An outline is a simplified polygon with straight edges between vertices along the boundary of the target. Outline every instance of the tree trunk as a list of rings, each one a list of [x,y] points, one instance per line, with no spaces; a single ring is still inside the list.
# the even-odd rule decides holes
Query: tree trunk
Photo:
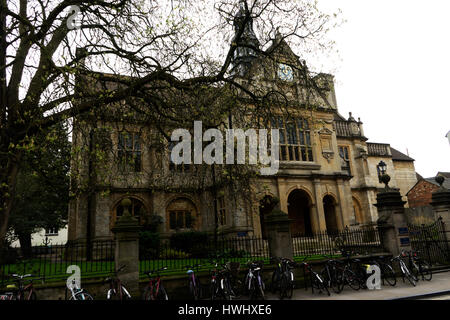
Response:
[[[21,155],[19,152],[16,156],[10,155],[9,154],[7,164],[3,165],[6,161],[2,161],[2,167],[6,169],[0,174],[0,250],[5,246],[5,240],[6,234],[8,230],[8,223],[13,204],[13,200],[15,192],[15,188],[17,180],[17,177]]]
[[[29,233],[19,233],[18,236],[20,244],[22,256],[25,258],[27,258],[31,257],[32,250],[32,246],[31,239],[32,241],[31,234]]]

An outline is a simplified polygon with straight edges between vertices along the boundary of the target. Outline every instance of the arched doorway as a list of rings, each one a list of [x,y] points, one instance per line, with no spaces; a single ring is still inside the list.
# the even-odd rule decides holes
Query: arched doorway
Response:
[[[196,208],[192,201],[186,198],[178,198],[172,201],[171,201],[166,210],[166,219],[167,223],[166,226],[168,231],[175,231],[182,230],[186,231],[191,230],[198,230],[200,223],[197,212]]]
[[[355,217],[355,222],[359,224],[361,224],[364,222],[363,219],[362,208],[360,202],[354,197],[352,197],[354,213]]]
[[[261,200],[260,201],[259,209],[260,221],[261,231],[261,235],[263,239],[267,239],[267,234],[265,220],[265,216],[266,216],[270,213],[271,213],[275,206],[273,197],[269,195],[267,195]]]
[[[329,195],[326,195],[323,199],[323,203],[324,213],[325,217],[326,227],[328,234],[333,234],[337,233],[338,229],[336,211],[336,202],[333,196]]]
[[[293,237],[300,236],[312,236],[311,214],[311,200],[309,196],[306,191],[302,190],[296,189],[289,194],[288,199],[288,217],[292,220],[291,225],[291,233]]]

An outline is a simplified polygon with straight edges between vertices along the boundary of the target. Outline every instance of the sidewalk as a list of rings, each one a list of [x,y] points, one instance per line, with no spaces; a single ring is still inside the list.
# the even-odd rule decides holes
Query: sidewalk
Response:
[[[313,295],[310,286],[307,291],[303,288],[294,290],[292,300],[386,300],[395,299],[438,292],[450,290],[450,271],[446,272],[433,274],[432,281],[424,281],[420,280],[415,287],[408,283],[407,280],[404,284],[401,278],[397,278],[397,283],[395,287],[387,286],[382,286],[382,290],[373,290],[361,289],[356,291],[346,286],[343,291],[339,294],[330,291],[330,297],[325,293],[321,293],[315,292]],[[279,300],[278,296],[267,291],[266,299],[271,300]]]

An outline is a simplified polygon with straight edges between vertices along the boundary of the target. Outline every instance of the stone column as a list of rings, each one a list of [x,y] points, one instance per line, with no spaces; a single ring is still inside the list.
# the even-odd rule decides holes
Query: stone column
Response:
[[[320,179],[316,178],[314,178],[313,182],[314,188],[315,202],[316,206],[314,212],[315,210],[315,217],[312,218],[314,230],[315,233],[326,230],[326,224],[323,204],[323,200],[321,188],[321,183]]]
[[[268,238],[270,256],[275,257],[281,257],[286,258],[293,259],[293,247],[291,234],[290,229],[290,223],[291,221],[286,213],[280,210],[275,210],[266,217],[265,221]]]
[[[377,202],[375,205],[378,210],[378,218],[377,223],[379,230],[380,238],[381,242],[385,249],[395,256],[399,254],[403,250],[410,251],[411,247],[404,206],[405,203],[402,199],[402,197],[399,191],[389,188],[388,183],[391,178],[387,175],[383,175],[382,179],[386,186],[385,190],[377,194]]]
[[[339,216],[337,216],[339,225],[338,228],[342,231],[349,223],[348,219],[344,216],[344,212],[351,212],[348,210],[352,210],[352,207],[349,207],[349,205],[347,201],[348,200],[345,195],[348,194],[345,191],[344,181],[341,179],[337,179],[337,183],[338,195],[339,199],[338,200],[340,204],[338,212],[336,212],[336,216],[339,211]],[[349,191],[351,195],[351,190],[349,187]]]
[[[129,209],[131,206],[131,199],[125,199],[120,203],[124,208],[124,213],[117,221],[115,225],[112,229],[112,231],[115,235],[116,240],[115,249],[115,266],[116,270],[125,265],[125,267],[118,275],[121,280],[128,289],[133,297],[140,297],[139,288],[139,231],[141,228],[137,219],[131,216]]]
[[[442,184],[445,182],[445,178],[443,176],[439,176],[435,178],[436,182],[440,185],[440,188],[432,194],[432,200],[431,204],[436,218],[442,217],[442,221],[443,221],[448,231],[450,227],[450,190],[445,188]]]

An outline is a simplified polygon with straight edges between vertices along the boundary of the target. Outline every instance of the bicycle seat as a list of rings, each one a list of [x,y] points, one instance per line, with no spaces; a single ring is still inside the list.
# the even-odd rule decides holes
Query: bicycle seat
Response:
[[[358,263],[362,261],[359,259],[353,259],[353,262]]]
[[[12,290],[18,289],[16,288],[18,287],[14,284],[9,284],[11,285],[7,285],[6,288]]]
[[[195,272],[191,269],[189,269],[188,271],[187,269],[187,274],[189,274],[189,275]]]

